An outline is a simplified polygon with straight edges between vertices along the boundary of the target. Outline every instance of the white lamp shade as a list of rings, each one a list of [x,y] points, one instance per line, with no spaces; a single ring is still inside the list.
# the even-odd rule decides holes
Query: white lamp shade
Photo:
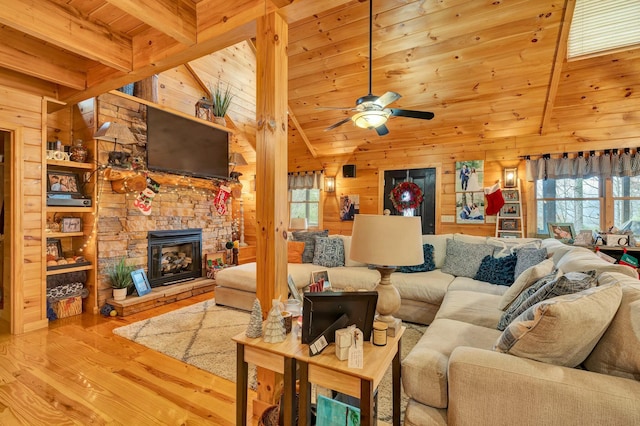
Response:
[[[291,218],[290,221],[290,229],[299,230],[306,230],[308,227],[307,219],[305,218]]]
[[[350,251],[350,258],[355,261],[382,266],[410,266],[424,263],[422,236],[422,226],[420,217],[415,217],[356,214],[354,220]]]

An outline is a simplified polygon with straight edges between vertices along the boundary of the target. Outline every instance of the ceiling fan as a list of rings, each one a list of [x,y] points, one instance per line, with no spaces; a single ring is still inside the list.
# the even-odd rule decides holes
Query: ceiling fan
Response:
[[[337,109],[342,110],[357,111],[355,114],[336,123],[326,128],[325,131],[331,130],[351,121],[358,127],[365,129],[375,129],[379,136],[383,136],[389,133],[389,131],[385,124],[390,116],[398,116],[428,120],[432,119],[435,115],[431,112],[419,111],[391,108],[386,108],[386,106],[401,98],[400,94],[390,91],[378,97],[372,94],[372,26],[373,0],[369,0],[369,64],[368,68],[369,86],[369,90],[368,94],[356,100],[356,106],[343,108],[321,107],[321,109]]]

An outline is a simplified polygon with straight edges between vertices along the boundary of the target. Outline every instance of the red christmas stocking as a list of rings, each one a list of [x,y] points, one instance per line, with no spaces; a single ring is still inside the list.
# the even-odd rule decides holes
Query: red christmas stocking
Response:
[[[219,214],[222,215],[226,214],[227,210],[226,204],[228,199],[231,192],[231,188],[225,185],[221,185],[219,190],[215,197],[213,202],[214,206]]]
[[[484,189],[487,201],[485,211],[486,215],[493,215],[497,214],[504,205],[505,201],[500,188],[499,189],[499,184],[494,184],[496,185]]]

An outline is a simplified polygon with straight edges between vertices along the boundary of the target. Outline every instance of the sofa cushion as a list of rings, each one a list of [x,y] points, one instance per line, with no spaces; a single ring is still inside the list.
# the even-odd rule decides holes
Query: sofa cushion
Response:
[[[553,271],[554,267],[553,261],[550,259],[546,259],[538,264],[527,269],[517,277],[513,284],[509,287],[503,295],[498,307],[500,310],[506,310],[511,304],[523,291],[543,277],[549,274]]]
[[[215,280],[217,286],[227,287],[243,291],[252,292],[256,292],[256,287],[257,265],[255,261],[250,263],[244,264],[236,266],[222,269],[217,272]],[[306,264],[302,263],[298,264],[290,263],[288,266],[288,273],[292,278],[297,288],[301,289],[309,285],[311,280],[311,272],[317,270],[319,266],[312,264]]]
[[[499,327],[505,327],[514,318],[522,313],[529,308],[538,303],[554,297],[575,293],[595,286],[597,282],[595,278],[595,271],[590,271],[586,273],[572,272],[563,275],[545,284],[529,297],[520,304],[513,312],[511,316],[503,315],[506,319],[506,324],[501,317]]]
[[[313,259],[314,264],[326,267],[333,267],[344,266],[344,251],[343,240],[339,238],[319,237],[318,235],[315,239],[315,247]]]
[[[370,269],[366,267],[337,267],[328,269],[329,279],[333,290],[373,290],[380,280],[380,275],[378,271],[374,269]]]
[[[516,278],[529,268],[538,264],[546,259],[547,259],[547,251],[545,247],[540,249],[520,249],[516,251],[517,260],[514,273],[514,278]]]
[[[473,244],[451,239],[447,240],[446,257],[442,268],[443,272],[453,275],[473,278],[476,274],[484,257],[488,255],[491,256],[493,252],[493,247],[485,244]]]
[[[423,249],[424,261],[422,264],[409,266],[402,266],[398,268],[398,272],[405,273],[427,272],[435,269],[435,265],[433,259],[433,255],[434,247],[429,244],[423,244]]]
[[[481,236],[471,235],[459,233],[455,233],[453,236],[453,240],[455,241],[462,242],[469,244],[486,244],[487,240],[487,236]]]
[[[636,270],[627,266],[618,264],[612,264],[601,258],[589,249],[582,247],[575,247],[563,256],[557,261],[554,260],[557,267],[561,269],[564,273],[577,271],[594,270],[599,274],[605,272],[618,272],[629,276],[633,278],[638,278],[638,274]]]
[[[453,281],[455,277],[449,274],[445,274],[441,270],[437,269],[432,271],[407,274],[395,272],[391,275],[391,282],[398,291],[402,300],[413,300],[425,302],[436,305],[440,305],[447,291],[449,284]]]
[[[343,235],[338,235],[337,237],[341,238],[343,242],[344,250],[344,255],[345,259],[344,262],[344,266],[350,267],[355,266],[366,266],[366,264],[361,262],[355,261],[350,258],[350,250],[351,246],[352,238],[351,236]]]
[[[422,337],[402,362],[402,382],[405,393],[411,398],[421,403],[438,408],[446,408],[448,404],[448,398],[447,373],[449,356],[454,349],[459,346],[470,346],[490,350],[501,333],[497,330],[449,319],[437,319],[430,324]]]
[[[437,269],[442,268],[446,255],[446,250],[447,240],[453,238],[453,234],[441,234],[437,235],[431,234],[422,235],[422,240],[423,244],[431,244],[434,248],[434,252],[433,256],[435,267]]]
[[[586,358],[604,333],[615,315],[622,297],[621,287],[617,284],[591,288],[575,293],[557,297],[544,301],[528,309],[515,319],[502,334],[495,345],[495,351],[510,354],[552,364],[576,368]]]
[[[324,237],[328,237],[328,230],[324,230],[322,231],[295,231],[292,233],[295,241],[302,241],[305,243],[305,247],[302,258],[302,263],[312,263],[314,258],[315,250],[315,236]]]
[[[584,363],[586,369],[597,372],[636,380],[640,380],[640,284],[637,280],[615,273],[603,273],[598,280],[600,285],[621,284],[622,300],[615,316],[606,331]]]
[[[305,244],[304,242],[291,241],[287,241],[287,245],[288,263],[302,263],[302,255],[304,250]]]
[[[466,277],[456,277],[449,286],[448,291],[472,291],[480,293],[499,295],[502,295],[510,287],[493,284],[487,282],[481,281]]]
[[[500,285],[508,286],[512,284],[514,280],[514,275],[517,259],[516,254],[510,254],[510,255],[498,258],[490,256],[486,256],[482,261],[474,279]]]
[[[497,307],[502,296],[471,291],[454,291],[447,292],[437,313],[435,319],[452,319],[489,328],[495,329],[503,312]]]
[[[541,240],[537,238],[509,238],[487,237],[486,243],[490,245],[494,246],[494,257],[503,257],[516,252],[517,250],[526,248],[531,249],[535,249],[540,248]]]

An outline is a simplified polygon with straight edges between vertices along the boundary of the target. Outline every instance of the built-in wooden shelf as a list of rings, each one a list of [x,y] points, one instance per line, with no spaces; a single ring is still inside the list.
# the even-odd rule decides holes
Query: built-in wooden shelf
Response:
[[[47,166],[70,168],[83,169],[91,170],[97,167],[90,163],[85,163],[63,160],[57,160],[47,159]]]
[[[47,270],[46,275],[48,276],[61,274],[66,273],[74,272],[93,269],[93,264],[88,264],[90,265],[87,265],[72,267],[58,269],[52,270]]]
[[[68,213],[90,213],[93,211],[93,207],[86,207],[66,206],[47,206],[47,211],[51,212]]]
[[[84,232],[49,232],[45,234],[47,238],[55,238],[74,237],[80,237],[84,236]]]

